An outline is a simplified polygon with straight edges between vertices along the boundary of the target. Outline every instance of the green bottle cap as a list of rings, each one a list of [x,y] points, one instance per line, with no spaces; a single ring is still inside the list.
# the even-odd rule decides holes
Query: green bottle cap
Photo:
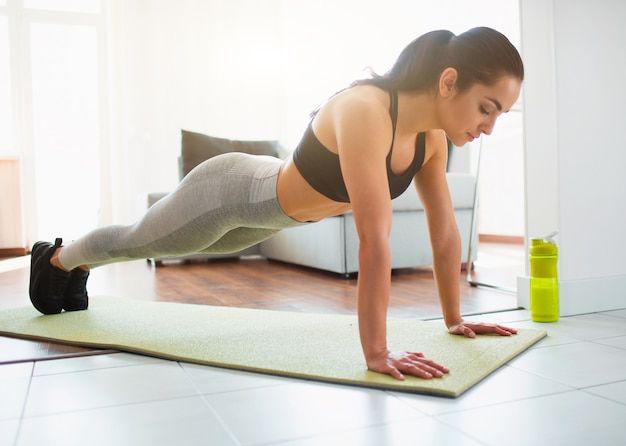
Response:
[[[546,236],[541,238],[535,238],[531,239],[531,243],[529,253],[531,255],[558,255],[558,249],[556,243],[552,239],[558,232],[556,231]]]

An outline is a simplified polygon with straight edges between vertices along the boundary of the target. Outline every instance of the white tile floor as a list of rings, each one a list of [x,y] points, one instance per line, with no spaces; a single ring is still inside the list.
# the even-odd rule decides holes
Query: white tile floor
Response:
[[[524,310],[481,316],[519,327],[538,327],[548,330],[549,336],[457,399],[450,399],[331,385],[224,370],[121,353],[116,354],[0,366],[0,445],[191,445],[358,445],[386,446],[393,445],[555,445],[626,444],[626,310],[564,318],[553,324],[533,324]]]

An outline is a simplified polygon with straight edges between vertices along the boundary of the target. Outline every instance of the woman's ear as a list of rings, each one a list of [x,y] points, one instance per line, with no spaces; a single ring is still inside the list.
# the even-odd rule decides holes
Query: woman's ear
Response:
[[[438,89],[441,97],[448,98],[455,94],[456,89],[456,85],[458,78],[458,71],[454,68],[449,67],[444,70],[440,76]]]

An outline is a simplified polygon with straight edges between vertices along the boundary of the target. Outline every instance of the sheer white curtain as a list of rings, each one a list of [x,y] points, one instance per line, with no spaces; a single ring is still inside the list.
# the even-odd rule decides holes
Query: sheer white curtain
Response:
[[[93,26],[64,24],[32,23],[29,30],[31,57],[33,149],[38,226],[37,231],[40,237],[48,240],[58,235],[75,237],[98,224],[100,184],[99,159],[100,128],[99,116],[97,45],[96,31]]]
[[[0,97],[7,98],[0,109],[2,115],[0,152],[16,154],[20,158],[22,174],[22,202],[25,243],[28,247],[37,239],[52,239],[59,235],[71,240],[101,222],[102,203],[110,202],[100,194],[106,181],[102,161],[107,159],[106,73],[105,9],[100,0],[5,0],[0,22],[0,57],[6,61],[0,74]],[[4,54],[3,48],[9,48],[8,56]]]
[[[11,70],[9,44],[8,38],[9,34],[8,20],[6,15],[0,15],[0,155],[15,155],[17,150],[13,142],[13,119],[12,106],[13,96],[11,90]]]

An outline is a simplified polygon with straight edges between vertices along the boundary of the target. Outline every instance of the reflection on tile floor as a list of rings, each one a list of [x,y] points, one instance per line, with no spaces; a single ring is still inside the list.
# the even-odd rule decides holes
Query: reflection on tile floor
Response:
[[[625,310],[563,318],[555,324],[534,324],[525,310],[485,315],[481,317],[515,326],[548,329],[549,336],[456,399],[357,388],[240,372],[121,353],[0,365],[0,444],[5,445],[187,445],[373,445],[556,445],[623,444],[626,434],[626,316]]]

